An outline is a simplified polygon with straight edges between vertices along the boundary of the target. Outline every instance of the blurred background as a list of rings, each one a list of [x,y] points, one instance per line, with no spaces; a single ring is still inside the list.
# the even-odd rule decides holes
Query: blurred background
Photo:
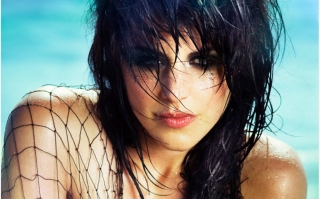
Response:
[[[2,139],[5,128],[5,123],[10,112],[23,96],[28,92],[46,84],[52,84],[81,85],[92,84],[87,62],[87,56],[92,39],[92,32],[86,22],[86,13],[89,3],[85,0],[57,0],[53,1],[39,0],[2,0],[1,43],[1,127]],[[319,55],[318,32],[318,0],[279,0],[287,27],[288,37],[285,53],[282,60],[276,66],[274,76],[274,86],[281,95],[281,100],[275,91],[272,95],[272,99],[276,107],[280,105],[274,120],[276,126],[283,127],[274,136],[289,144],[296,150],[302,161],[306,171],[308,180],[308,199],[315,199],[319,197],[319,167],[318,163],[319,157],[318,149],[319,143],[318,133],[319,127],[318,100],[318,53]],[[4,142],[1,138],[1,147]]]

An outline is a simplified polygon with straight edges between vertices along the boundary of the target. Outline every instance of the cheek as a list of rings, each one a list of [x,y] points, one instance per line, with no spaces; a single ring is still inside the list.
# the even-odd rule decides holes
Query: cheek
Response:
[[[149,104],[151,99],[153,99],[149,96],[153,94],[152,89],[155,85],[155,81],[153,79],[145,77],[146,76],[140,76],[136,75],[136,81],[134,78],[131,73],[128,69],[123,69],[123,75],[128,97],[128,99],[132,108],[138,110],[142,108],[145,108],[145,104]]]
[[[228,87],[225,81],[222,84],[213,89],[213,93],[211,98],[208,103],[208,108],[209,106],[212,111],[213,109],[212,114],[213,114],[219,119],[220,117],[223,113],[228,103],[229,99],[230,92]]]
[[[197,95],[197,101],[202,103],[200,103],[200,108],[203,112],[206,119],[203,118],[204,120],[209,121],[214,121],[218,120],[223,113],[228,103],[229,97],[230,92],[228,87],[226,81],[221,78],[217,78],[212,80],[209,76],[204,80],[199,82],[193,89],[197,89],[198,86]]]
[[[223,72],[224,70],[222,66],[214,68],[210,69],[209,69],[205,72],[200,74],[200,76],[198,75],[197,77],[193,76],[193,84],[197,86],[193,88],[203,91],[210,90],[216,93],[220,90],[224,81],[224,76]]]

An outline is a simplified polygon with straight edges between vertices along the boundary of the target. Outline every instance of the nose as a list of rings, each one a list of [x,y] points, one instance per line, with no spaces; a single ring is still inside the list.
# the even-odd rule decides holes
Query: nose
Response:
[[[171,102],[181,102],[181,100],[188,98],[188,97],[190,93],[190,83],[191,79],[188,80],[187,74],[185,73],[183,69],[184,67],[182,63],[176,63],[173,68],[167,67],[165,71],[164,70],[160,77],[161,85],[161,98],[165,100],[169,100]]]

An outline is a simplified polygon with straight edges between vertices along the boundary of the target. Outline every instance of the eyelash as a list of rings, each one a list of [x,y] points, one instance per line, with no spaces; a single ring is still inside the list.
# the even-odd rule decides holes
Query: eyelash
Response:
[[[158,57],[154,55],[142,54],[144,55],[137,55],[132,57],[131,60],[130,60],[133,66],[136,66],[142,69],[154,69],[158,67],[164,66],[166,64],[161,64],[164,62]]]
[[[142,55],[138,55],[131,57],[131,61],[132,65],[142,69],[154,70],[159,68],[165,67],[170,65],[166,59],[155,55],[143,53]],[[218,59],[217,57],[213,55],[209,55],[209,57],[196,56],[192,58],[188,61],[180,61],[183,62],[189,62],[190,67],[200,67],[201,69],[205,69],[207,68],[216,67],[219,63],[218,64]]]
[[[197,56],[192,58],[189,62],[190,65],[195,65],[199,67],[204,68],[214,67],[218,65],[218,58],[216,56],[212,55],[208,56],[210,57],[203,57]]]

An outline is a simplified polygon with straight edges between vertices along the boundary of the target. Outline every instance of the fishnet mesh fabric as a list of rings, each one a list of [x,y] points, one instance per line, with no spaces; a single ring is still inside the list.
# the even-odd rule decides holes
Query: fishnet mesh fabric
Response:
[[[95,100],[97,100],[97,91],[82,88],[82,89],[67,88],[63,86],[47,86],[38,90],[28,93],[24,98],[11,113],[8,119],[4,141],[2,167],[1,171],[2,181],[2,185],[1,198],[115,198],[120,198],[119,193],[120,189],[117,184],[117,180],[122,174],[116,170],[115,156],[113,150],[101,125],[95,113]]]

